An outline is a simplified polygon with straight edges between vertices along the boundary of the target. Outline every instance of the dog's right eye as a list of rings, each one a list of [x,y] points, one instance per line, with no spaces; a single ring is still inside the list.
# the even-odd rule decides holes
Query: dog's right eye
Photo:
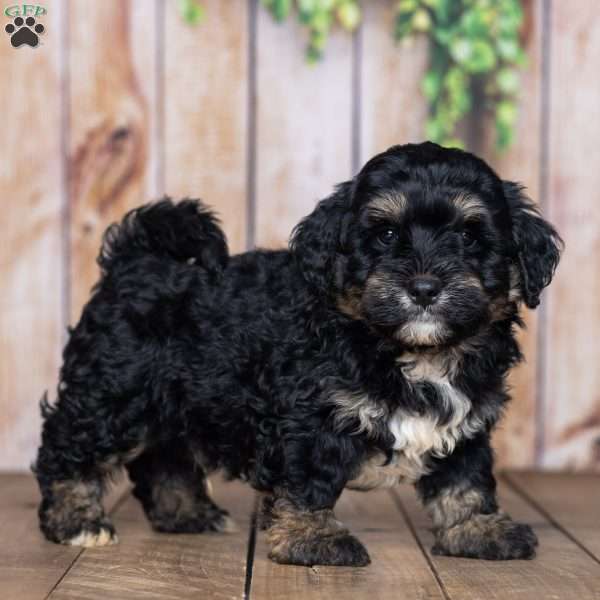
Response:
[[[394,242],[398,237],[397,231],[393,229],[389,228],[388,229],[384,229],[378,233],[377,238],[380,243],[387,246]]]

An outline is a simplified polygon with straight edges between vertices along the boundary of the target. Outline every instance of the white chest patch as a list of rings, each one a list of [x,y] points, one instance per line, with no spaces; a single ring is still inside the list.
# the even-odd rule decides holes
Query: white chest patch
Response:
[[[483,423],[471,414],[471,401],[453,385],[452,380],[456,368],[455,364],[444,363],[436,356],[407,354],[402,355],[398,362],[408,382],[414,385],[414,394],[420,393],[416,383],[426,382],[436,387],[440,400],[451,417],[447,422],[441,422],[433,415],[421,415],[409,413],[400,408],[389,417],[388,426],[395,439],[394,448],[394,457],[389,465],[383,466],[384,457],[380,454],[366,464],[357,478],[348,484],[350,488],[363,489],[394,485],[400,481],[415,481],[428,472],[426,461],[428,456],[442,457],[451,453],[460,439],[471,437],[482,428]]]
[[[452,415],[451,419],[446,423],[441,424],[432,416],[410,415],[400,409],[395,412],[389,422],[390,429],[396,439],[395,449],[412,455],[430,452],[437,456],[442,456],[451,452],[459,438],[467,432],[463,429],[467,424],[467,418],[471,410],[471,401],[451,383],[452,373],[434,357],[423,357],[406,354],[401,359],[401,368],[407,380],[412,384],[427,382],[435,386],[440,400]]]

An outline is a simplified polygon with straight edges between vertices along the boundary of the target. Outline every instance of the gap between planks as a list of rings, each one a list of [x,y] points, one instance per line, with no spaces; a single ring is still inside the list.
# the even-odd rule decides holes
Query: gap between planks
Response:
[[[543,506],[543,501],[535,498],[525,490],[523,486],[517,479],[518,475],[512,475],[509,473],[503,473],[502,478],[512,490],[520,496],[534,508],[550,523],[564,535],[568,538],[575,544],[593,560],[600,565],[600,558],[569,530],[568,526],[562,524],[559,517],[555,517],[552,513]],[[526,476],[526,474],[521,474],[521,476]]]
[[[244,600],[250,598],[254,560],[256,548],[256,542],[258,522],[258,512],[260,508],[260,494],[255,491],[253,506],[250,518],[250,523],[248,536],[246,562],[246,570],[244,586],[244,592],[243,596]]]
[[[554,507],[543,508],[548,501],[548,477],[537,474],[531,475],[538,478],[537,489],[532,481],[533,496],[524,493],[522,488],[510,484],[511,475],[501,473],[498,477],[498,493],[500,504],[515,520],[532,524],[540,540],[537,556],[533,561],[478,561],[430,555],[427,549],[433,543],[433,536],[430,531],[430,523],[421,507],[417,505],[414,494],[409,494],[403,486],[393,490],[392,495],[398,497],[398,506],[405,516],[419,544],[444,592],[445,597],[457,600],[502,599],[527,599],[545,597],[566,600],[583,598],[597,600],[600,596],[598,561],[579,539],[560,524],[553,512],[562,509],[564,502],[561,498]],[[588,494],[588,498],[580,503],[580,509],[587,514],[593,511],[592,494]],[[573,477],[573,483],[569,493],[577,493],[577,477]],[[521,483],[528,476],[516,474]],[[579,524],[574,521],[571,526]]]
[[[445,600],[450,600],[442,581],[430,557],[418,535],[415,526],[411,520],[409,515],[400,498],[393,490],[389,490],[391,497],[401,514],[416,544],[423,555],[432,575],[437,583],[441,593]]]

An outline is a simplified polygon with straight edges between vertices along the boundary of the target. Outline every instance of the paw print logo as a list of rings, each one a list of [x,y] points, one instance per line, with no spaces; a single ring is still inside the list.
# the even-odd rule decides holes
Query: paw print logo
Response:
[[[5,28],[6,33],[10,35],[10,40],[13,47],[17,48],[23,45],[27,45],[34,48],[39,45],[39,35],[44,33],[45,29],[42,24],[36,22],[34,18],[30,16],[25,19],[19,16],[14,19],[12,23],[7,24]]]

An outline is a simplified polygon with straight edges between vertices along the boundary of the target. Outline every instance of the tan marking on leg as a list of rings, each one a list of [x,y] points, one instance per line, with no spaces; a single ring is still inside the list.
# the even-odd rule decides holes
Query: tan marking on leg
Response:
[[[336,519],[331,509],[326,509],[315,511],[302,511],[295,508],[289,501],[282,499],[277,499],[274,504],[272,510],[273,522],[271,527],[268,531],[267,538],[272,548],[272,554],[283,554],[290,543],[301,543],[314,538],[317,534],[323,536],[330,536],[348,531],[341,522]]]
[[[105,516],[101,502],[102,490],[100,482],[96,481],[88,481],[75,480],[71,481],[57,481],[52,484],[50,496],[45,500],[43,511],[40,515],[41,527],[48,538],[61,543],[89,547],[116,543],[117,539],[108,520]]]
[[[368,554],[360,542],[349,534],[348,530],[335,517],[331,508],[313,511],[299,510],[288,500],[280,498],[274,502],[272,512],[273,520],[266,533],[270,548],[269,557],[274,561],[287,564],[316,565],[314,564],[331,565],[364,566],[370,562]]]
[[[98,464],[99,468],[107,472],[113,471],[118,467],[122,466],[134,460],[143,453],[145,449],[145,445],[141,444],[122,454],[116,454],[101,463]]]
[[[483,544],[497,542],[501,539],[505,523],[510,519],[502,513],[472,515],[469,519],[446,529],[436,531],[436,545],[446,553],[453,555],[473,554],[477,552],[477,547]]]
[[[451,488],[443,492],[437,497],[426,505],[436,529],[444,529],[452,527],[457,524],[468,520],[471,516],[480,512],[484,504],[484,497],[480,491],[472,489]]]
[[[432,550],[436,554],[470,557],[494,560],[503,560],[515,558],[530,558],[534,555],[537,542],[536,536],[529,526],[512,521],[509,516],[499,510],[490,514],[483,514],[484,498],[482,492],[474,489],[449,489],[427,505],[433,519],[436,542]]]
[[[395,453],[390,464],[385,464],[386,458],[384,454],[380,453],[367,460],[362,467],[358,475],[352,480],[347,483],[346,488],[361,491],[366,491],[379,488],[387,488],[392,487],[406,480],[413,481],[423,474],[421,470],[417,476],[412,464],[403,457],[401,453]]]
[[[81,520],[85,522],[91,522],[103,517],[104,513],[101,501],[101,490],[98,484],[79,481],[62,481],[52,483],[53,504],[48,516],[48,520],[63,523],[67,523],[72,520],[75,515]]]

